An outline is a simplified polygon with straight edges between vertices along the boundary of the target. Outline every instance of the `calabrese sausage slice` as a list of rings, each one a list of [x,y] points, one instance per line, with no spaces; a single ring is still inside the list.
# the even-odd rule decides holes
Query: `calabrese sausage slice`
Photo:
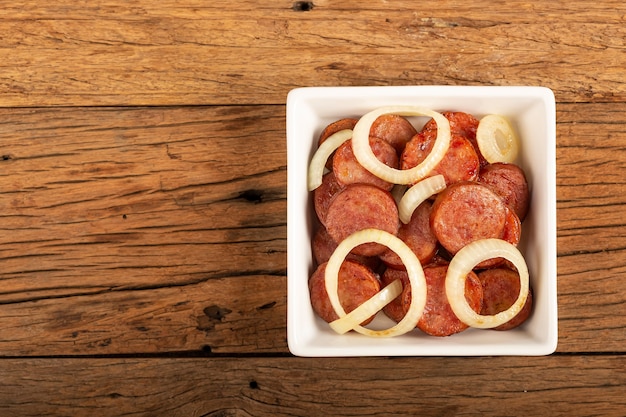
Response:
[[[448,150],[438,165],[431,171],[430,176],[438,175],[439,174],[443,175],[448,186],[454,183],[462,181],[472,181],[477,179],[480,168],[478,156],[470,141],[464,137],[453,133]],[[437,136],[437,130],[426,130],[419,133],[412,138],[407,144],[402,154],[400,163],[401,169],[406,170],[410,169],[418,165],[425,160],[428,155],[432,150]]]
[[[433,206],[430,219],[433,232],[441,244],[449,253],[453,255],[466,245],[476,240],[488,238],[503,238],[507,217],[506,206],[498,195],[488,187],[476,182],[460,182],[452,185],[437,195]]]
[[[507,268],[495,268],[482,271],[477,274],[482,286],[483,292],[483,305],[481,311],[481,315],[494,315],[509,308],[515,301],[519,294],[520,288],[519,277],[517,272]],[[519,313],[509,321],[493,329],[497,330],[509,330],[514,328],[525,322],[530,315],[533,303],[531,290],[528,294],[526,302]]]
[[[468,326],[459,320],[452,310],[448,301],[445,290],[445,282],[448,263],[428,264],[424,269],[427,287],[427,299],[424,313],[415,326],[427,334],[440,337],[449,336],[466,330]],[[404,285],[402,294],[394,300],[383,310],[391,319],[398,321],[403,318],[410,305],[411,293],[410,285],[406,285],[406,272],[399,270],[387,269],[382,278],[383,283],[400,278]],[[465,295],[471,307],[477,312],[481,311],[483,295],[481,284],[475,273],[471,272],[467,277],[465,288]]]
[[[437,251],[437,239],[431,230],[430,221],[430,215],[432,204],[430,201],[425,201],[414,210],[410,221],[406,224],[401,224],[397,236],[406,243],[409,248],[415,253],[422,265],[430,263]],[[380,259],[390,268],[401,269],[405,268],[399,256],[389,249],[388,249],[380,255]]]
[[[322,184],[313,191],[313,197],[314,209],[321,224],[325,226],[326,220],[326,214],[331,201],[335,195],[345,187],[338,183],[333,172],[331,171],[322,176]]]
[[[346,260],[342,264],[339,270],[338,279],[338,293],[340,302],[345,311],[348,313],[356,308],[380,291],[380,283],[376,276],[370,269],[365,266],[355,262]],[[308,283],[312,307],[314,312],[325,321],[329,323],[339,318],[335,312],[331,304],[326,291],[325,280],[325,271],[327,263],[322,263],[315,271],[310,278]],[[370,317],[360,325],[365,325],[372,321],[374,317]]]
[[[418,322],[417,327],[424,332],[430,335],[443,337],[458,333],[468,328],[468,326],[459,320],[453,312],[446,295],[445,288],[445,282],[448,265],[434,265],[423,268],[427,284],[427,301],[424,313]],[[481,310],[483,294],[480,282],[472,271],[467,277],[465,287],[465,296],[473,310],[477,312]]]
[[[352,130],[358,121],[357,119],[349,118],[344,118],[328,124],[321,133],[318,142],[318,147],[329,137],[338,132],[347,129]],[[326,166],[329,170],[332,169],[332,155],[326,163]]]
[[[312,253],[317,265],[327,262],[339,244],[334,241],[323,226],[320,226],[316,231],[312,240]],[[346,259],[354,261],[366,266],[374,270],[380,265],[380,261],[378,257],[368,257],[349,253],[346,258]]]
[[[403,116],[389,114],[378,116],[378,118],[372,123],[370,130],[370,136],[374,136],[383,139],[392,145],[400,156],[406,144],[417,132],[413,125]]]
[[[352,146],[352,140],[348,140],[341,145],[335,152],[333,157],[332,168],[338,183],[344,186],[355,183],[366,183],[371,184],[386,190],[391,190],[394,184],[380,178],[371,173],[360,164],[354,154]],[[371,148],[377,158],[386,165],[397,169],[399,165],[399,158],[393,146],[384,140],[376,137],[371,136],[369,140]]]
[[[410,291],[407,296],[407,289],[411,290],[407,272],[405,270],[397,269],[387,268],[381,276],[381,287],[385,287],[398,279],[403,283],[403,291],[401,295],[397,297],[384,307],[383,310],[384,314],[396,322],[400,322],[408,309],[408,305],[404,305],[411,302]]]
[[[449,120],[451,133],[462,136],[469,140],[473,146],[478,156],[480,163],[480,167],[485,166],[487,162],[480,152],[476,138],[476,131],[479,124],[479,120],[471,114],[457,111],[446,111],[441,114]],[[436,122],[432,119],[423,126],[422,130],[436,130]]]
[[[479,174],[478,181],[488,185],[500,196],[507,205],[513,209],[521,221],[523,221],[528,211],[530,198],[528,183],[523,170],[517,165],[509,163],[493,163],[482,168]]]
[[[352,184],[337,193],[330,203],[326,217],[326,227],[330,235],[336,242],[340,242],[356,231],[370,228],[379,229],[395,235],[397,234],[400,224],[397,207],[395,201],[389,192],[368,184]],[[379,255],[386,250],[386,246],[376,243],[366,243],[353,249],[353,253],[358,255],[371,256]]]

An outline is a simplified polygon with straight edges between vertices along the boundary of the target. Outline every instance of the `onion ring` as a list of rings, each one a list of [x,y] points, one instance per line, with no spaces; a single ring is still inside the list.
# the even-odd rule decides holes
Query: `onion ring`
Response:
[[[408,189],[398,203],[399,219],[405,224],[409,223],[415,209],[423,202],[430,197],[446,188],[446,183],[443,175],[436,175],[420,181]]]
[[[519,313],[525,304],[529,290],[529,275],[527,265],[520,251],[512,244],[500,239],[489,238],[474,241],[459,250],[450,262],[446,276],[445,287],[448,301],[454,313],[462,322],[471,327],[485,329],[496,327],[507,322]],[[480,315],[471,308],[465,298],[465,282],[467,275],[472,271],[473,267],[482,261],[498,257],[502,257],[510,261],[517,269],[520,281],[520,290],[517,299],[510,308],[494,315]]]
[[[480,121],[476,131],[476,139],[480,152],[489,163],[501,162],[510,163],[514,162],[519,150],[519,141],[513,128],[509,122],[505,117],[495,114],[491,114],[483,117]]]
[[[401,294],[403,287],[402,282],[398,279],[388,285],[365,302],[344,316],[330,323],[330,327],[339,334],[343,334],[355,328],[355,327],[375,314]]]
[[[449,121],[442,114],[429,109],[416,106],[386,106],[371,111],[360,118],[353,130],[352,145],[355,157],[364,168],[383,180],[396,184],[408,184],[415,183],[428,175],[443,158],[449,147],[451,135]],[[433,118],[437,125],[437,138],[430,153],[419,165],[407,170],[400,170],[387,166],[376,158],[370,146],[369,139],[369,134],[372,124],[378,117],[387,114],[394,114],[402,116],[428,116]]]
[[[338,294],[338,275],[340,267],[348,253],[355,247],[364,243],[374,242],[387,246],[401,258],[406,268],[411,288],[411,305],[404,318],[393,327],[383,330],[371,330],[359,325],[355,326],[353,330],[365,335],[375,337],[390,337],[402,335],[414,329],[423,312],[426,302],[426,282],[422,267],[417,257],[413,252],[403,241],[392,234],[379,229],[363,229],[352,234],[341,242],[330,257],[325,270],[325,284],[331,305],[341,320],[347,314],[341,305]]]
[[[345,129],[337,132],[327,138],[318,148],[314,154],[308,169],[308,191],[312,191],[321,185],[326,162],[330,156],[339,146],[352,137],[353,131],[349,129]]]

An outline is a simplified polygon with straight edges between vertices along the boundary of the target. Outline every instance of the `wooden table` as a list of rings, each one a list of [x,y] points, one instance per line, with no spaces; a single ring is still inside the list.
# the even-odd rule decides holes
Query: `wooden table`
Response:
[[[0,33],[0,415],[310,416],[399,415],[443,416],[504,415],[626,416],[626,221],[626,7],[622,1],[568,2],[543,1],[474,2],[351,1],[125,1],[91,2],[1,1]],[[436,357],[316,359],[292,357],[286,344],[286,180],[285,101],[288,90],[301,86],[373,85],[542,85],[554,90],[557,101],[557,169],[559,342],[556,354],[544,357]]]

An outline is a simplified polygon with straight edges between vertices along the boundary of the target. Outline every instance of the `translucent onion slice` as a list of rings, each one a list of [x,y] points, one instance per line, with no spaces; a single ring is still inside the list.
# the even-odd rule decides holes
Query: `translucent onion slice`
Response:
[[[327,161],[330,156],[339,146],[352,137],[353,131],[349,129],[345,129],[337,132],[327,138],[317,149],[309,165],[308,172],[308,191],[312,191],[321,185],[325,167]]]
[[[340,267],[348,253],[355,247],[364,243],[375,242],[386,246],[396,253],[402,260],[406,268],[411,288],[411,305],[404,318],[393,327],[382,330],[371,330],[359,325],[355,326],[353,330],[365,335],[373,337],[390,337],[402,335],[414,329],[423,312],[426,302],[426,283],[424,273],[419,260],[413,252],[403,241],[392,234],[379,229],[363,229],[352,234],[341,242],[330,257],[325,270],[325,285],[332,307],[341,320],[347,314],[341,305],[338,294],[338,275]]]
[[[353,329],[361,323],[378,312],[402,293],[403,286],[400,280],[396,280],[385,287],[378,293],[343,317],[336,320],[330,323],[330,327],[339,334],[343,334]]]
[[[419,182],[408,189],[403,196],[398,204],[399,216],[400,220],[405,224],[409,223],[415,209],[423,202],[430,197],[446,188],[446,183],[443,175],[435,175]]]
[[[489,163],[501,162],[512,163],[517,156],[519,149],[519,141],[515,132],[508,120],[504,117],[499,115],[492,114],[483,117],[480,121],[476,133],[476,138],[479,149],[482,154]]]
[[[394,199],[396,203],[398,206],[405,192],[407,191],[408,187],[404,185],[395,184],[392,189],[391,192],[392,196]]]
[[[496,327],[507,322],[519,313],[526,301],[529,290],[529,276],[526,262],[519,250],[513,245],[503,240],[490,238],[475,241],[467,245],[457,252],[449,264],[445,284],[447,298],[454,313],[461,321],[471,327],[484,329]],[[519,273],[520,285],[520,291],[517,299],[510,308],[494,315],[480,315],[471,308],[465,297],[465,283],[467,274],[471,271],[475,265],[485,260],[498,257],[502,257],[513,263]]]
[[[450,125],[448,120],[441,114],[432,110],[416,106],[386,106],[374,110],[361,117],[354,128],[352,142],[353,151],[358,162],[371,173],[384,180],[396,184],[410,184],[415,183],[428,175],[433,168],[441,161],[448,149],[450,141]],[[419,164],[411,169],[399,170],[388,166],[376,158],[370,146],[369,139],[369,134],[372,123],[379,117],[388,114],[394,114],[402,116],[425,116],[432,117],[437,123],[437,138],[429,155]]]

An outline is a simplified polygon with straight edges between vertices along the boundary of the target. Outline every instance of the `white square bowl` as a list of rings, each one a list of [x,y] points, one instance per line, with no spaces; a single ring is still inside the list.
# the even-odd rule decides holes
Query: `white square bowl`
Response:
[[[556,122],[555,99],[551,90],[543,87],[518,86],[510,87],[487,86],[384,86],[380,87],[308,87],[291,90],[287,98],[288,205],[288,297],[287,332],[289,349],[294,355],[310,357],[375,356],[435,356],[548,355],[556,350],[558,335],[556,249]],[[461,111],[473,114],[478,118],[491,113],[504,115],[510,120],[522,141],[517,163],[525,170],[531,191],[530,211],[523,224],[522,240],[519,246],[527,261],[533,293],[534,308],[531,317],[520,327],[507,331],[470,329],[448,337],[429,336],[417,330],[395,338],[372,338],[353,332],[342,335],[335,334],[327,324],[314,314],[309,300],[308,279],[314,268],[311,245],[315,222],[311,193],[307,192],[307,167],[316,148],[319,135],[324,127],[335,120],[348,117],[357,118],[378,107],[389,105],[415,105],[439,111]],[[378,328],[390,327],[393,323],[380,312],[371,326]],[[417,130],[426,118],[413,120]]]

